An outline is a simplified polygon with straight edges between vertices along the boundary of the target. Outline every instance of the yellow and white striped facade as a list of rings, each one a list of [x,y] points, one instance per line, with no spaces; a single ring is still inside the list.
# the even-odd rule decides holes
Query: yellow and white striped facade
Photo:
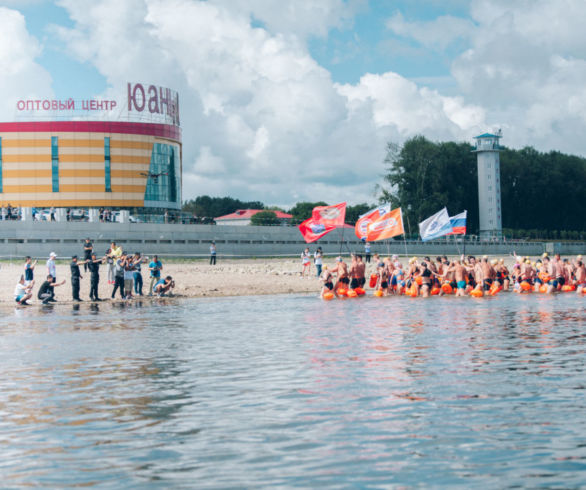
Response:
[[[23,207],[140,207],[146,206],[180,208],[181,168],[181,136],[179,127],[164,124],[112,122],[64,121],[60,122],[40,122],[0,123],[1,204]],[[145,196],[149,179],[158,185],[159,174],[154,173],[151,163],[157,143],[173,148],[178,160],[178,171],[173,171],[173,178],[178,180],[178,192],[173,193],[176,202],[145,203]]]

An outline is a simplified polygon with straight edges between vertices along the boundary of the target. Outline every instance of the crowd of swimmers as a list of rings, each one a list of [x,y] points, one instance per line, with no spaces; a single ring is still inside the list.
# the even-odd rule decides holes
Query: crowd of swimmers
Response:
[[[142,266],[148,268],[150,281],[147,294],[159,296],[171,295],[176,283],[170,275],[162,277],[163,265],[157,255],[150,259],[139,252],[130,255],[114,242],[103,256],[98,256],[93,249],[93,244],[89,238],[84,241],[83,252],[83,260],[79,260],[77,255],[73,256],[70,263],[72,299],[77,302],[84,301],[80,298],[81,270],[90,274],[90,287],[89,300],[98,302],[104,300],[99,297],[100,269],[104,264],[107,268],[108,285],[112,285],[111,299],[115,299],[117,292],[121,299],[129,300],[136,296],[143,296],[143,285]],[[38,261],[27,256],[25,260],[24,271],[17,284],[14,293],[14,301],[20,305],[28,305],[32,297],[35,284],[34,274]],[[37,291],[37,298],[44,304],[56,302],[55,293],[55,288],[62,286],[67,282],[64,278],[58,283],[56,269],[56,254],[51,252],[46,263],[47,274],[46,278]]]
[[[474,296],[495,295],[502,291],[530,292],[553,293],[558,291],[586,293],[586,270],[581,254],[574,259],[562,258],[557,254],[551,257],[545,252],[540,259],[533,262],[527,257],[514,256],[515,263],[510,270],[503,259],[490,259],[486,255],[479,259],[471,255],[449,260],[447,256],[438,256],[434,261],[427,257],[422,258],[412,257],[405,266],[396,255],[384,258],[374,253],[371,273],[368,279],[369,287],[373,288],[375,296],[403,295],[429,297],[435,295],[455,294],[457,296]],[[346,296],[364,295],[367,276],[366,264],[360,254],[352,254],[350,264],[345,263],[341,256],[336,257],[334,266],[323,265],[323,270],[318,274],[322,282],[321,297],[325,299]]]

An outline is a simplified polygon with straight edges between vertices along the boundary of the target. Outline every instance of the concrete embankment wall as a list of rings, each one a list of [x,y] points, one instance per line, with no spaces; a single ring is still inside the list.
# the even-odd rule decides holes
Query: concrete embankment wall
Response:
[[[139,251],[149,255],[199,257],[208,255],[211,240],[216,242],[219,257],[235,257],[299,255],[306,245],[296,227],[267,227],[126,223],[52,222],[38,222],[0,221],[0,256],[5,258],[26,256],[45,257],[53,250],[60,257],[69,257],[82,254],[82,242],[87,236],[91,239],[98,254],[105,253],[111,241],[115,241],[129,252]],[[514,251],[520,255],[537,255],[544,252],[571,255],[586,253],[586,243],[558,243],[530,242],[490,243],[468,242],[465,249],[466,254],[483,255],[509,254]],[[319,244],[326,254],[339,254],[342,235],[344,239],[343,253],[347,255],[350,251],[363,252],[364,246],[356,238],[352,229],[332,231],[317,243],[308,245],[312,253]],[[407,241],[407,254],[412,255],[455,255],[462,251],[463,243],[456,244],[451,237],[449,242],[442,240],[427,243]],[[379,242],[372,245],[372,252],[405,254],[405,243],[402,239],[388,242]]]

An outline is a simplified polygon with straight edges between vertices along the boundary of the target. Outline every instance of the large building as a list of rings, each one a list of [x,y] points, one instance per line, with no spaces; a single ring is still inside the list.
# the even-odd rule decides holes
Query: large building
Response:
[[[140,84],[128,85],[128,112],[144,111],[162,115],[159,122],[137,122],[114,120],[96,120],[27,121],[0,123],[0,201],[2,206],[33,207],[86,207],[90,208],[107,207],[124,208],[181,209],[182,148],[180,127],[178,121],[178,99],[173,99],[170,90],[151,86],[146,90]],[[45,106],[59,109],[59,101],[19,101],[18,108],[41,109]],[[93,107],[116,107],[115,101],[94,101],[82,104],[89,119]],[[74,100],[69,105],[75,110]],[[166,117],[170,111],[173,117]]]
[[[500,160],[499,153],[501,148],[499,142],[501,135],[500,131],[496,134],[485,133],[476,137],[476,146],[475,151],[477,155],[478,181],[479,205],[479,236],[486,238],[500,238],[502,234],[501,198],[500,179]]]

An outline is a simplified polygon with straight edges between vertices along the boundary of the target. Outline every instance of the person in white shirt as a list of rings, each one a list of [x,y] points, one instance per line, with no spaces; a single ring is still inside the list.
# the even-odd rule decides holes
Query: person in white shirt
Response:
[[[46,263],[47,269],[47,274],[52,276],[55,280],[56,282],[56,268],[55,259],[57,256],[55,252],[51,252],[49,258]]]
[[[321,277],[323,262],[323,255],[322,248],[318,247],[314,254],[314,263],[316,267],[317,273],[317,277],[319,278]]]
[[[21,274],[20,279],[15,288],[14,294],[15,302],[21,305],[30,305],[26,301],[32,297],[31,289],[32,290],[34,283],[34,279],[28,286],[25,282],[25,276]]]

